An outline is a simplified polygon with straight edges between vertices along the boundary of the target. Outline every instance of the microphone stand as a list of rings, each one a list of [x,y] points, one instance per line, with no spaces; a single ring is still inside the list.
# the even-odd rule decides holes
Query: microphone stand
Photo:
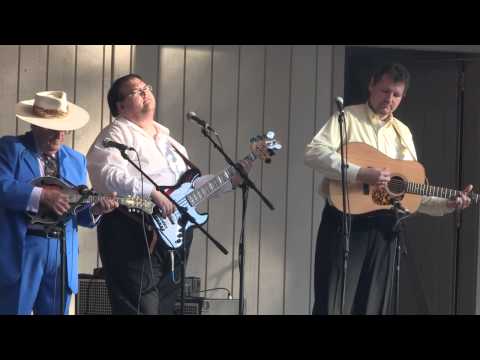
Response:
[[[239,282],[239,315],[244,315],[244,275],[245,253],[245,233],[244,229],[249,188],[253,189],[267,206],[267,207],[274,211],[274,208],[270,201],[260,192],[245,172],[242,166],[233,162],[231,158],[224,152],[222,147],[217,144],[212,138],[207,131],[206,126],[202,126],[201,132],[223,156],[228,164],[234,168],[243,180],[242,189],[242,197],[243,201],[242,214],[242,225],[240,234],[239,249],[239,269],[240,273]]]
[[[204,229],[199,225],[196,221],[187,211],[187,210],[170,197],[157,183],[142,170],[140,168],[137,164],[134,163],[126,153],[126,149],[119,149],[123,158],[127,160],[131,164],[151,183],[155,186],[155,189],[161,193],[176,206],[177,210],[181,213],[183,219],[189,221],[195,225],[203,234],[207,236],[208,239],[212,241],[215,246],[224,254],[228,254],[228,251],[217,241]],[[182,258],[181,275],[181,308],[180,312],[182,316],[184,313],[184,304],[185,300],[184,293],[185,278],[186,260],[186,256],[185,233],[185,229],[182,227],[183,234],[182,235],[183,240],[182,245],[183,254]]]
[[[394,314],[397,315],[399,314],[400,279],[400,270],[402,249],[401,232],[403,227],[401,226],[403,220],[410,216],[410,213],[403,207],[398,199],[392,199],[392,207],[395,217],[396,222],[392,230],[393,234],[395,250],[394,256],[394,260],[393,264],[395,271],[393,274],[395,280],[392,282],[392,286],[395,286],[395,295],[394,299],[395,305],[394,310]],[[407,244],[403,244],[403,253],[407,255],[406,245]]]
[[[344,252],[342,280],[341,297],[340,314],[343,315],[344,311],[346,292],[346,282],[348,267],[348,263],[350,252],[349,241],[350,233],[349,222],[350,216],[347,212],[347,203],[348,193],[346,172],[348,167],[346,160],[346,150],[344,140],[344,130],[346,135],[346,133],[344,112],[342,107],[339,111],[338,121],[340,126],[340,138],[341,160],[341,176],[343,208],[342,221],[342,236],[344,240]]]
[[[80,196],[79,200],[73,205],[70,208],[64,215],[59,218],[57,222],[53,225],[46,227],[46,230],[54,235],[58,235],[58,238],[60,242],[60,258],[61,276],[60,280],[61,284],[60,288],[60,293],[61,297],[59,305],[60,307],[60,313],[58,314],[65,315],[66,299],[66,284],[67,286],[66,276],[66,223],[70,217],[74,215],[79,204],[81,204],[84,199],[91,195],[91,191],[85,186],[79,186],[78,189]]]

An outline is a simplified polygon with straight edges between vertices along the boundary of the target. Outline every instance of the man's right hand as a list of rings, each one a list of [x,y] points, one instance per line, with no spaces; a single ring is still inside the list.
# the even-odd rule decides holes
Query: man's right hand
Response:
[[[70,205],[68,201],[68,196],[60,190],[55,188],[43,188],[41,194],[40,199],[40,203],[44,205],[53,210],[56,214],[60,216],[66,213],[70,209]]]
[[[361,183],[372,185],[383,186],[387,185],[391,178],[391,172],[386,169],[373,168],[367,167],[369,168],[362,167],[359,171],[357,175],[357,181]]]
[[[154,190],[151,195],[153,201],[161,210],[161,214],[163,218],[165,218],[170,215],[174,212],[176,211],[176,206],[160,192],[156,190]]]

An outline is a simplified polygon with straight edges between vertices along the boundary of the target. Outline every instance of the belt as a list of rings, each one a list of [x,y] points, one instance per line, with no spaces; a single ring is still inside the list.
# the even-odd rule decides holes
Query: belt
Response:
[[[35,236],[49,238],[60,238],[61,234],[61,232],[56,230],[50,230],[50,231],[38,229],[28,229],[27,232],[27,236]]]

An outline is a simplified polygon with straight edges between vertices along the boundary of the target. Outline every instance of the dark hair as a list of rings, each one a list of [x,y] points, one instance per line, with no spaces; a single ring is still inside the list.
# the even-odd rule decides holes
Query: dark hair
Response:
[[[406,67],[401,64],[397,63],[390,63],[380,67],[373,73],[372,77],[373,85],[374,85],[380,81],[384,75],[390,76],[395,83],[401,82],[405,84],[404,94],[405,96],[409,87],[410,79],[410,75]]]
[[[144,81],[142,77],[139,75],[131,73],[131,74],[126,75],[115,80],[112,85],[107,95],[108,104],[111,113],[115,118],[119,114],[116,106],[117,102],[121,101],[125,98],[119,93],[123,85],[130,80],[135,78]]]

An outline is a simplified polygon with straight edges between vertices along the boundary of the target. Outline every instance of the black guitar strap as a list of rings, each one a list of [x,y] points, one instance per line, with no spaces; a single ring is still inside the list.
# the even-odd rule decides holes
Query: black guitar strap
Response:
[[[169,143],[171,147],[177,152],[186,164],[187,166],[201,174],[201,172],[199,168],[194,164],[185,156],[170,142]]]

